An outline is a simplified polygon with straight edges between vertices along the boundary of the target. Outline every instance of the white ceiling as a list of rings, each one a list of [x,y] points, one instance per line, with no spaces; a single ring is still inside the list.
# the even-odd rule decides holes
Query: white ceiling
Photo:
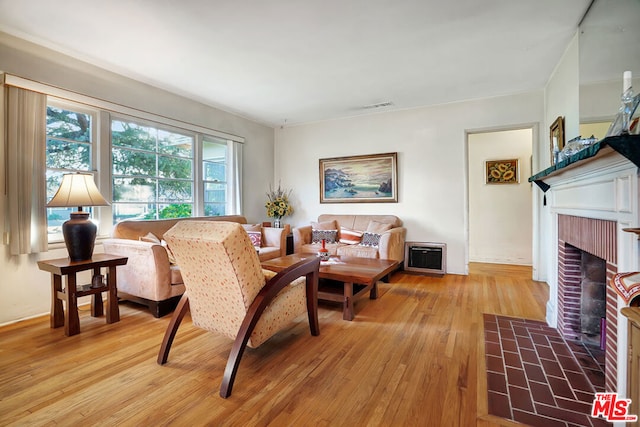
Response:
[[[61,52],[112,71],[270,125],[294,124],[389,110],[410,108],[542,89],[572,38],[591,0],[175,0],[114,0],[102,1],[68,0],[61,2],[41,0],[0,0],[0,30]],[[363,110],[364,106],[389,101],[393,106]]]

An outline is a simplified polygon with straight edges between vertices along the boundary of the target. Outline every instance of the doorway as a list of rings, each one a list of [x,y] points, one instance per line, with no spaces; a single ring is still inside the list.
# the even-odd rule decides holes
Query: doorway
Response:
[[[532,265],[533,214],[532,203],[532,185],[527,181],[531,173],[533,138],[533,128],[472,133],[467,134],[468,150],[468,260],[474,262],[525,265]],[[514,174],[506,173],[505,170],[513,170]]]

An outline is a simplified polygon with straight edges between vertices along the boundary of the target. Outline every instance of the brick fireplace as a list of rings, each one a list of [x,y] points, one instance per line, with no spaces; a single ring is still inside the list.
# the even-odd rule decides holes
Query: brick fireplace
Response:
[[[617,223],[613,221],[572,216],[568,215],[558,215],[558,314],[557,325],[559,333],[568,341],[584,341],[581,330],[581,297],[583,293],[584,260],[583,251],[602,260],[606,270],[605,275],[605,284],[609,283],[611,279],[617,272]],[[605,349],[606,360],[605,373],[605,384],[606,390],[617,390],[617,295],[611,286],[606,285],[606,321],[605,334],[606,338]]]

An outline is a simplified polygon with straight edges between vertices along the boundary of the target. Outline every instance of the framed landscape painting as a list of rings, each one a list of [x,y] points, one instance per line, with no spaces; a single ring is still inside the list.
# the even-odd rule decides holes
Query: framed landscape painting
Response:
[[[319,160],[320,184],[320,203],[390,202],[397,202],[397,153],[390,153],[321,159]]]

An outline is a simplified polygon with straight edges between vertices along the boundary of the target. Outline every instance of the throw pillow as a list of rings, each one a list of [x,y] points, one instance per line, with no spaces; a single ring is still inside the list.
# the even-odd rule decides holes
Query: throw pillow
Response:
[[[340,240],[339,238],[340,243],[349,244],[357,244],[361,242],[363,234],[363,232],[343,227],[341,227],[340,232]]]
[[[242,227],[248,232],[261,232],[261,225],[259,224],[242,224]]]
[[[312,229],[319,230],[336,230],[336,232],[338,228],[337,224],[335,220],[330,220],[332,221],[316,222],[311,222],[311,225]]]
[[[374,247],[378,247],[381,235],[376,233],[364,232],[362,236],[362,239],[360,244],[363,246]]]
[[[337,229],[331,230],[318,230],[312,229],[312,243],[321,243],[324,238],[325,243],[336,243],[337,235]]]
[[[261,242],[262,235],[260,231],[248,231],[247,233],[254,247],[258,248],[261,247],[262,241]]]
[[[167,252],[168,257],[170,264],[177,264],[176,259],[173,253],[169,247],[166,241],[164,239],[160,241],[160,244],[164,247]]]
[[[394,227],[390,224],[384,223],[372,220],[369,223],[366,231],[372,233],[381,234],[389,230]]]
[[[161,242],[159,238],[152,233],[150,232],[143,236],[139,237],[139,241],[141,241],[159,244]]]

